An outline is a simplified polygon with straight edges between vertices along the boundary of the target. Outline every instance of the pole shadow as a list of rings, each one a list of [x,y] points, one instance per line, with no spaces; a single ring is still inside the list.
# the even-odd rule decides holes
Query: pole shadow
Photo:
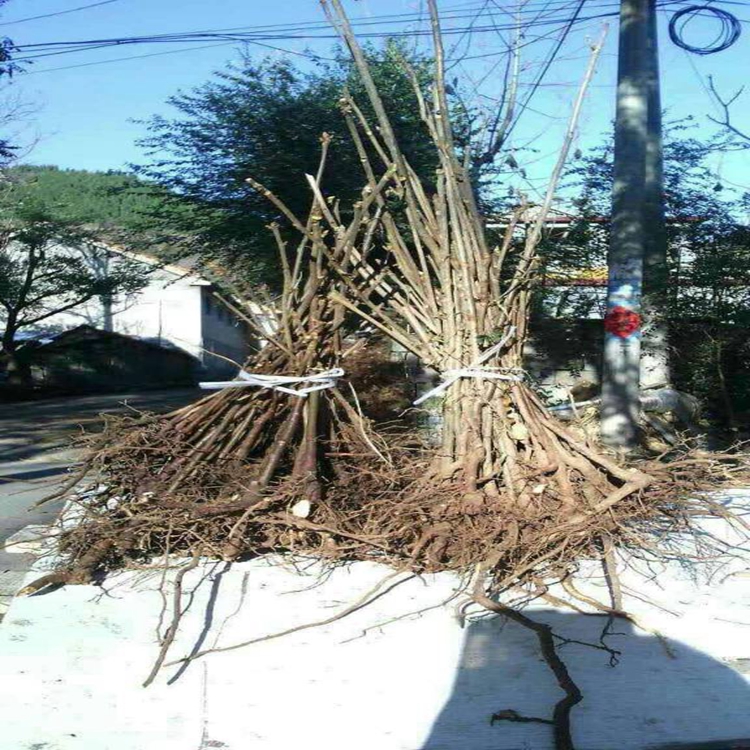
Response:
[[[606,645],[621,652],[614,667],[606,651],[577,643],[559,641],[558,651],[583,694],[583,700],[571,712],[575,750],[735,750],[750,748],[750,681],[723,662],[684,644],[635,631],[627,621],[615,621]],[[554,750],[552,725],[541,723],[522,723],[493,718],[511,711],[523,716],[550,720],[556,702],[565,696],[543,659],[535,633],[500,616],[489,616],[469,623],[452,691],[420,750]],[[536,609],[527,614],[536,621],[547,624],[562,638],[598,645],[607,618]]]

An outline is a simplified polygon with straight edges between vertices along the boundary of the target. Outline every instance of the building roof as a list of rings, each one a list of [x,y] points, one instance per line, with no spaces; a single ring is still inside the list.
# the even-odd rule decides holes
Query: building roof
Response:
[[[549,271],[545,274],[544,283],[545,286],[576,286],[597,287],[606,286],[608,281],[608,269],[605,267],[595,267],[587,269],[565,269],[557,271]]]
[[[165,270],[183,279],[187,278],[195,285],[208,286],[212,283],[200,274],[198,256],[194,255],[170,261],[148,253],[133,250],[110,241],[102,241],[97,244],[105,250],[119,254],[133,260]]]
[[[70,329],[52,334],[47,334],[31,340],[38,345],[36,349],[59,348],[74,344],[84,340],[99,339],[109,339],[116,342],[160,352],[169,351],[195,359],[191,354],[178,347],[170,342],[158,342],[151,338],[142,338],[116,332],[103,330],[87,324],[83,324]]]

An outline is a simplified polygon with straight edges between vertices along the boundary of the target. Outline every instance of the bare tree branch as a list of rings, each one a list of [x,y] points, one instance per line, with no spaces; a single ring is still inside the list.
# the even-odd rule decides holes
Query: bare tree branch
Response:
[[[739,88],[735,92],[730,98],[726,99],[721,96],[717,90],[712,76],[708,75],[709,89],[715,101],[721,108],[723,116],[720,120],[708,114],[708,119],[722,127],[750,144],[750,134],[741,130],[732,124],[730,108],[742,94],[744,90],[744,85]]]

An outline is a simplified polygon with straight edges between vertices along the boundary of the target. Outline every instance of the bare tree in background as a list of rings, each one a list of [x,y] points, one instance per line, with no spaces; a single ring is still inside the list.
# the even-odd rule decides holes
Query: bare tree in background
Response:
[[[124,259],[107,265],[107,272],[102,274],[100,264],[91,264],[91,249],[97,245],[96,237],[76,224],[59,220],[40,210],[32,210],[18,218],[4,221],[0,228],[0,367],[6,371],[8,385],[27,388],[31,383],[30,369],[21,352],[19,333],[39,327],[56,315],[73,309],[96,297],[111,299],[115,294],[136,292],[147,282],[143,264]],[[108,252],[100,247],[95,254],[100,257]]]
[[[740,87],[727,99],[717,91],[713,77],[709,75],[708,78],[709,84],[709,88],[714,100],[721,110],[722,116],[718,118],[708,115],[709,120],[719,125],[729,133],[743,141],[742,148],[750,146],[750,130],[746,131],[739,128],[733,123],[731,116],[731,107],[738,99],[744,91],[744,86]]]

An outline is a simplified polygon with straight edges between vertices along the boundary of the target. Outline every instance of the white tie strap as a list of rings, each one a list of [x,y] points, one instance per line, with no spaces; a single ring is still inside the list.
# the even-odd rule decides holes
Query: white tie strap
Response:
[[[446,370],[442,373],[443,381],[435,387],[414,401],[413,405],[418,405],[430,398],[441,395],[452,385],[462,378],[490,379],[523,382],[523,375],[510,374],[507,368],[487,367],[483,364],[497,354],[501,350],[514,334],[516,327],[511,327],[502,339],[484,352],[475,362],[466,367]]]
[[[226,388],[259,387],[271,389],[304,398],[310,393],[335,387],[339,378],[343,377],[345,371],[341,368],[334,368],[323,372],[302,376],[268,375],[249,373],[241,369],[238,375],[238,379],[230,381],[203,382],[199,383],[200,388],[208,390],[218,390]],[[297,389],[286,387],[297,383],[309,383],[310,385]]]

